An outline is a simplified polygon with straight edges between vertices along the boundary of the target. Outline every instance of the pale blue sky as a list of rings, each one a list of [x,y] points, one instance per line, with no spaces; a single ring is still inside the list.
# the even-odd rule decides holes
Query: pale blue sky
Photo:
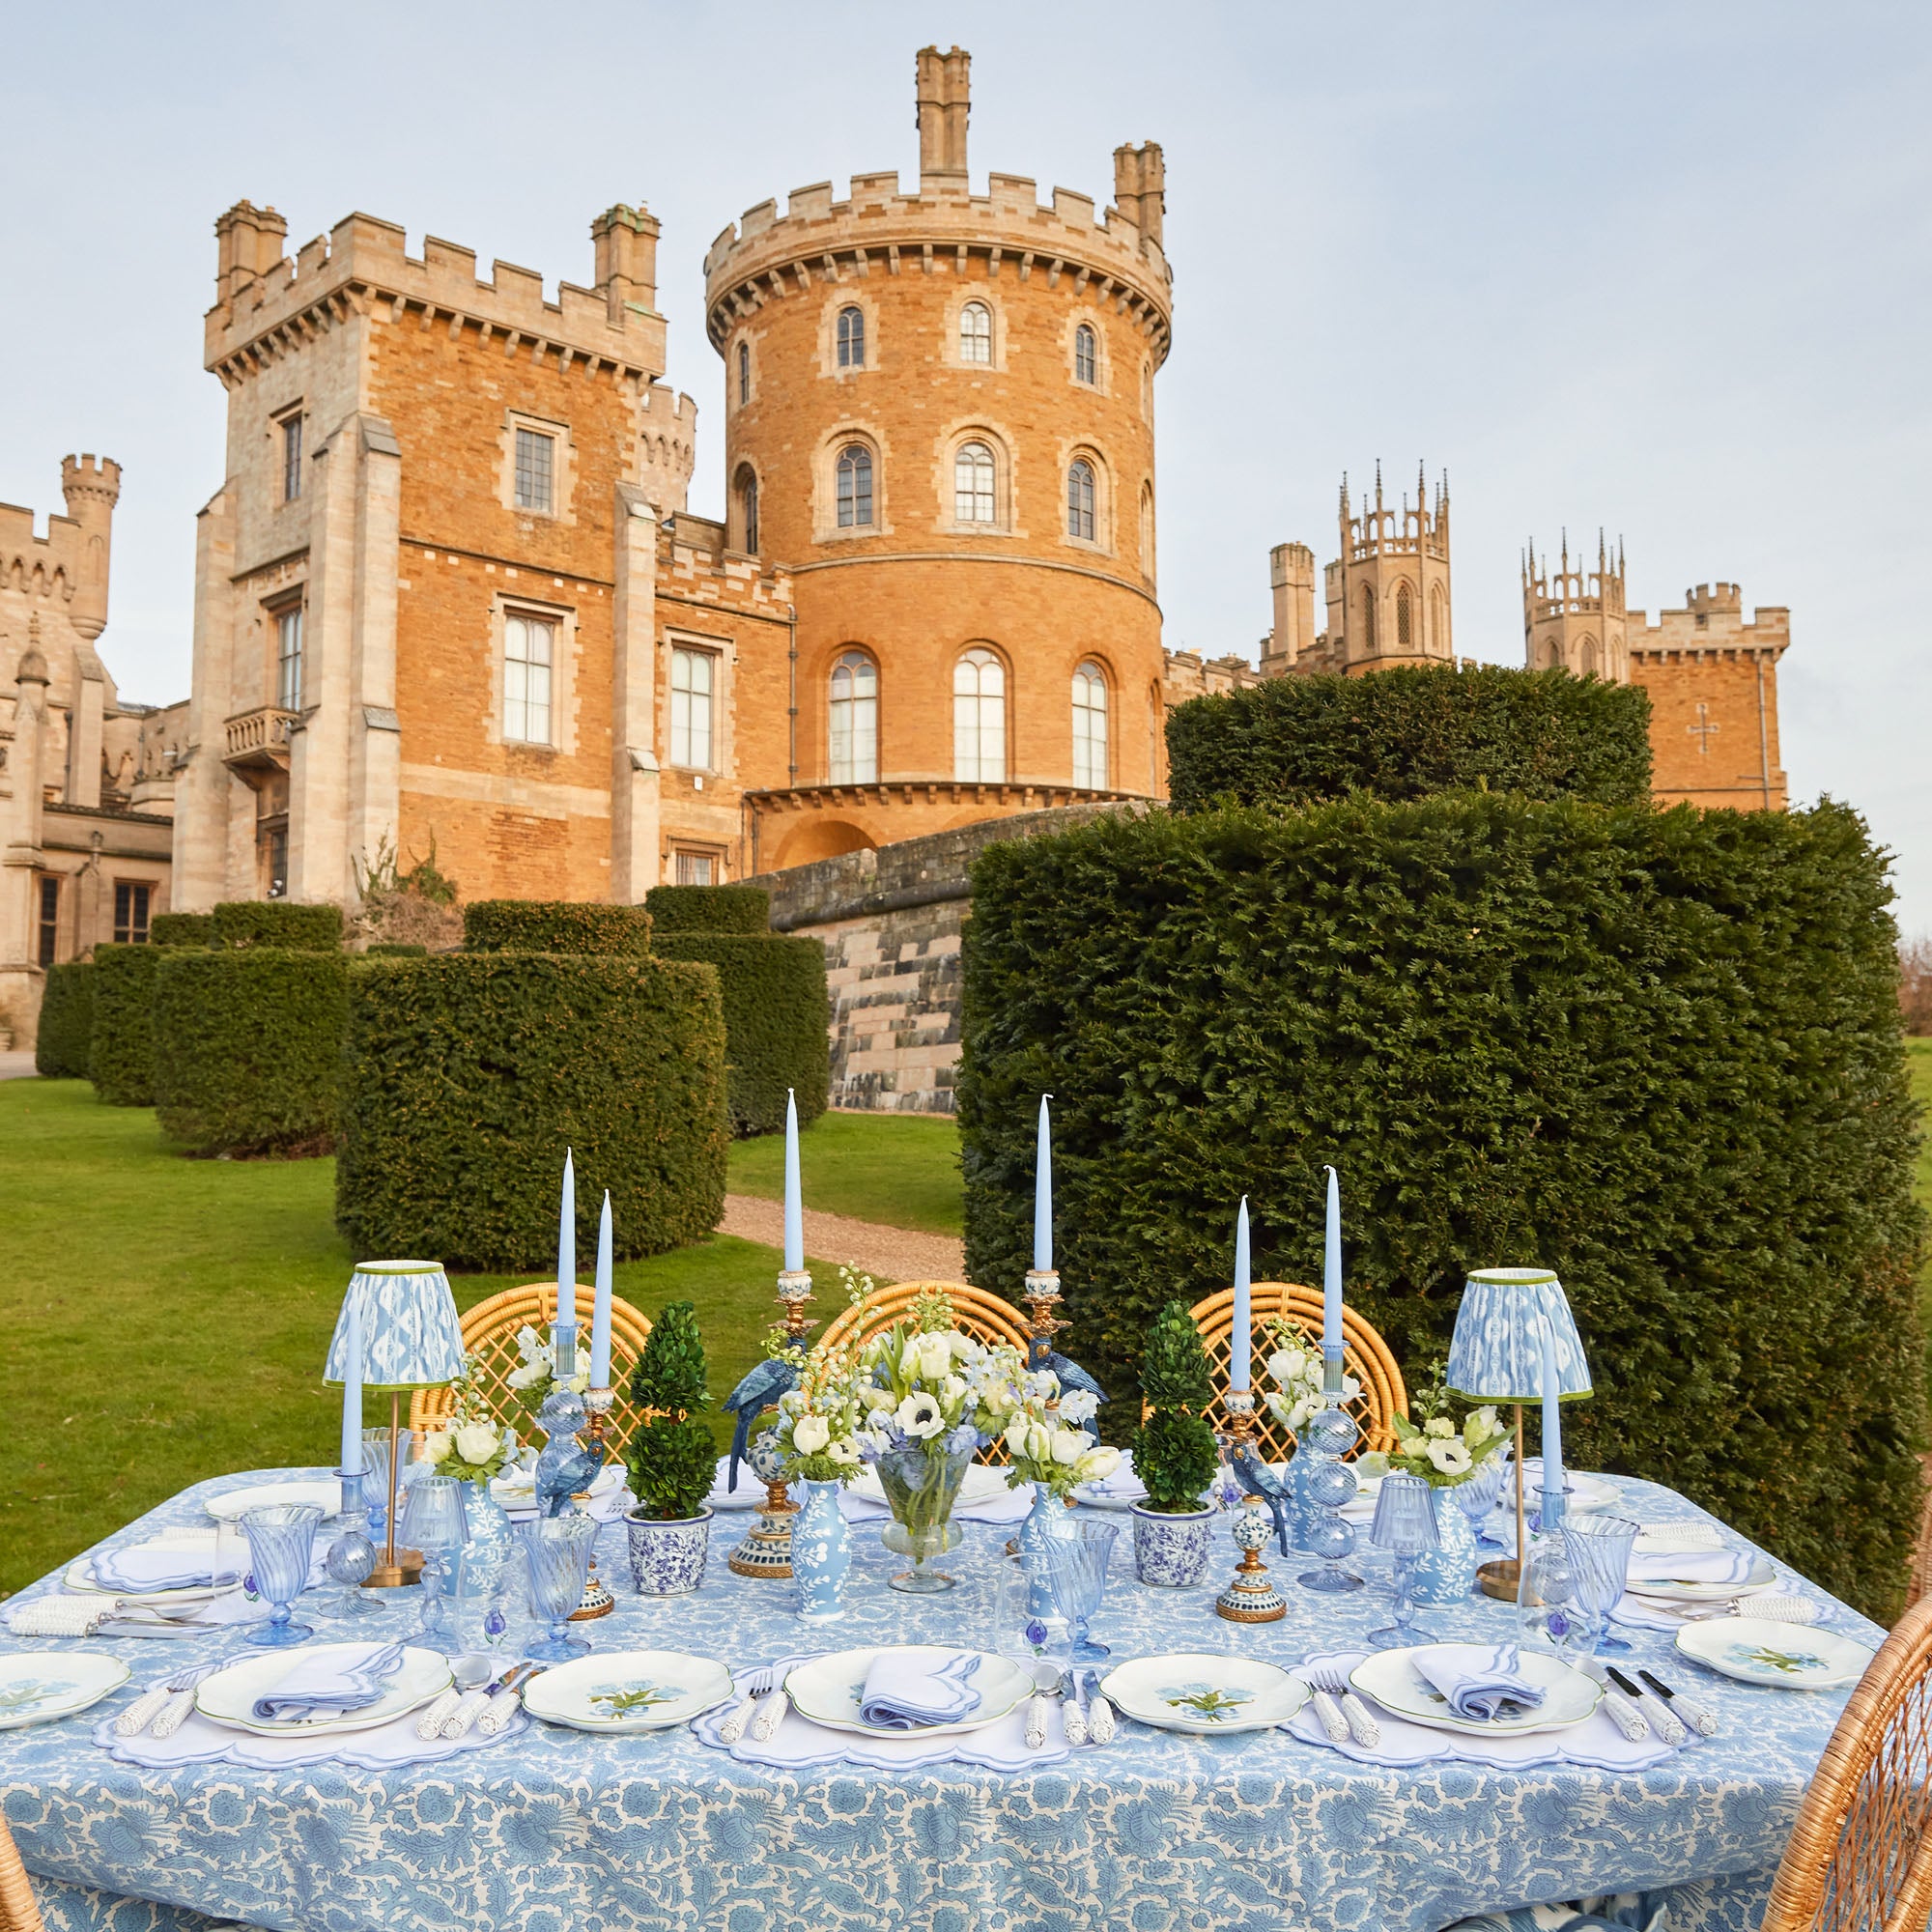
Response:
[[[355,208],[557,278],[589,281],[588,219],[611,200],[642,198],[663,220],[660,302],[671,321],[670,380],[698,397],[703,452],[693,507],[718,508],[720,369],[701,332],[703,249],[743,208],[809,182],[915,163],[911,54],[927,40],[974,53],[971,162],[1107,197],[1117,142],[1164,143],[1177,343],[1158,388],[1164,611],[1170,645],[1250,653],[1268,621],[1267,547],[1293,536],[1331,555],[1339,472],[1410,482],[1418,456],[1452,472],[1456,641],[1462,654],[1521,662],[1518,559],[1523,538],[1624,533],[1633,603],[1654,611],[1715,578],[1791,610],[1795,642],[1782,670],[1783,748],[1795,798],[1849,798],[1898,853],[1906,928],[1932,933],[1931,620],[1932,388],[1926,373],[1932,10],[1920,5],[1094,6],[506,4],[39,8],[12,21],[1,157],[11,213],[0,292],[0,498],[55,510],[61,454],[87,447],[125,463],[106,654],[128,696],[160,701],[186,691],[195,510],[221,481],[222,391],[199,367],[216,213],[242,195],[280,208],[298,243]]]

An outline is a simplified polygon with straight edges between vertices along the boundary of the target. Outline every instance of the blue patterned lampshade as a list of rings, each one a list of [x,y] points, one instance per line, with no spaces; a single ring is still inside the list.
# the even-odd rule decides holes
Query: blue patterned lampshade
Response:
[[[1446,1372],[1447,1387],[1461,1396],[1481,1402],[1534,1403],[1543,1397],[1543,1339],[1547,1327],[1552,1339],[1559,1394],[1565,1400],[1590,1396],[1592,1387],[1585,1352],[1560,1280],[1548,1269],[1526,1267],[1477,1269],[1468,1276],[1455,1326]]]
[[[398,1260],[358,1264],[350,1284],[327,1353],[324,1381],[341,1383],[347,1368],[349,1308],[360,1304],[364,1386],[372,1390],[441,1385],[454,1380],[463,1371],[465,1352],[458,1315],[443,1267],[436,1262]]]

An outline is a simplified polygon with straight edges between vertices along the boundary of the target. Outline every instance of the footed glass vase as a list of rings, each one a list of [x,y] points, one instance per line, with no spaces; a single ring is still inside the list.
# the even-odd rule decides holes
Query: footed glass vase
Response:
[[[842,1588],[851,1564],[850,1533],[839,1501],[842,1485],[836,1481],[795,1480],[805,1499],[790,1527],[791,1572],[798,1585],[799,1614],[803,1620],[813,1623],[836,1621],[843,1616]]]
[[[880,1455],[875,1465],[894,1519],[881,1533],[886,1548],[912,1558],[912,1568],[888,1578],[891,1587],[909,1594],[937,1594],[956,1587],[955,1577],[928,1567],[932,1559],[956,1547],[962,1536],[950,1518],[976,1450],[972,1445],[950,1451],[936,1443],[929,1448],[915,1444]]]
[[[1414,1561],[1410,1595],[1419,1603],[1437,1605],[1460,1602],[1473,1594],[1479,1558],[1474,1530],[1454,1487],[1435,1487],[1430,1492],[1437,1532],[1437,1547],[1423,1551]]]
[[[1017,1545],[1022,1555],[1039,1556],[1048,1539],[1071,1534],[1068,1504],[1056,1496],[1048,1483],[1035,1482],[1035,1500],[1017,1534]],[[1029,1616],[1052,1622],[1057,1615],[1044,1564],[1036,1563],[1027,1568],[1029,1595]]]
[[[1289,1540],[1293,1549],[1304,1553],[1313,1553],[1312,1534],[1322,1514],[1310,1492],[1318,1457],[1310,1443],[1309,1426],[1305,1423],[1296,1435],[1296,1446],[1287,1468]]]

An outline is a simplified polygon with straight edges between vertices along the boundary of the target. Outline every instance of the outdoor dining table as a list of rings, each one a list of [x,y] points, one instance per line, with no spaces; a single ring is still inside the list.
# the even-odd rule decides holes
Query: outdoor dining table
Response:
[[[893,1772],[837,1764],[800,1772],[744,1763],[681,1729],[613,1738],[542,1724],[440,1762],[375,1772],[331,1763],[271,1772],[209,1762],[155,1771],[114,1762],[93,1735],[161,1673],[242,1648],[233,1628],[189,1640],[11,1639],[6,1648],[110,1650],[133,1665],[133,1682],[89,1713],[0,1735],[0,1801],[54,1932],[162,1932],[215,1921],[313,1932],[628,1932],[628,1928],[716,1928],[716,1932],[1432,1932],[1467,1914],[1605,1892],[1670,1890],[1670,1932],[1747,1932],[1757,1925],[1786,1835],[1846,1694],[1758,1688],[1701,1671],[1662,1634],[1629,1630],[1634,1659],[1716,1709],[1722,1728],[1643,1772],[1616,1774],[1561,1764],[1504,1771],[1452,1758],[1402,1770],[1363,1764],[1278,1730],[1202,1739],[1122,1723],[1114,1742],[1014,1775],[952,1763]],[[876,1528],[855,1523],[844,1620],[823,1627],[799,1622],[790,1584],[731,1575],[724,1559],[753,1519],[720,1514],[703,1589],[688,1597],[639,1598],[630,1588],[620,1521],[599,1536],[599,1567],[618,1594],[615,1612],[581,1629],[596,1649],[689,1649],[740,1668],[803,1652],[904,1640],[993,1647],[993,1559],[1009,1529],[967,1524],[955,1592],[926,1599],[895,1593]],[[1292,1663],[1314,1652],[1354,1647],[1388,1613],[1388,1561],[1362,1548],[1363,1591],[1322,1598],[1294,1585],[1308,1560],[1265,1552],[1290,1602],[1283,1621],[1236,1627],[1211,1607],[1237,1555],[1221,1521],[1208,1579],[1194,1589],[1136,1585],[1125,1515],[1107,1597],[1093,1630],[1119,1660],[1169,1650],[1214,1650]],[[203,1497],[254,1480],[328,1472],[286,1469],[219,1478],[188,1489],[102,1544],[102,1548],[206,1520]],[[1422,1615],[1442,1637],[1494,1640],[1514,1634],[1514,1607],[1474,1597]],[[1702,1520],[1702,1512],[1665,1489],[1612,1477],[1634,1518]],[[1818,1600],[1837,1629],[1875,1646],[1883,1633],[1779,1565],[1779,1585]],[[409,1590],[391,1618],[359,1620],[355,1635],[404,1634],[417,1615]]]

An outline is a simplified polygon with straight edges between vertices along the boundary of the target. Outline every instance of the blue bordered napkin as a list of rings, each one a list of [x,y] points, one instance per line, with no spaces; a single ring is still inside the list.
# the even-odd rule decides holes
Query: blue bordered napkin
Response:
[[[888,1649],[877,1653],[867,1670],[861,1698],[860,1720],[875,1729],[900,1731],[966,1719],[979,1709],[981,1697],[974,1683],[982,1659],[975,1652],[944,1653],[938,1660]]]

